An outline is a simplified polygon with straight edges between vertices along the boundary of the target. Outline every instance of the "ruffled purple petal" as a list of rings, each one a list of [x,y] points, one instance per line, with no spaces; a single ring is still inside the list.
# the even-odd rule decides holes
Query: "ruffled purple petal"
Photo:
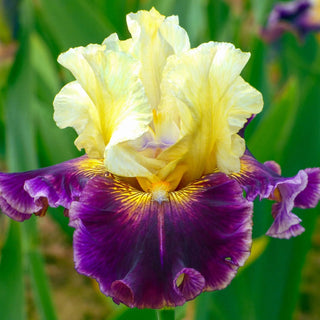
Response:
[[[319,201],[320,189],[320,168],[309,168],[304,170],[308,177],[308,183],[305,189],[299,193],[295,199],[294,200],[294,205],[295,207],[304,208],[311,208],[316,207]]]
[[[237,180],[246,192],[246,196],[249,201],[253,201],[258,195],[261,198],[267,198],[277,201],[272,208],[272,215],[275,219],[271,227],[267,232],[267,235],[278,238],[288,238],[301,234],[305,229],[300,225],[301,219],[296,216],[292,211],[294,207],[307,208],[315,207],[318,203],[320,199],[320,169],[316,168],[300,170],[296,176],[287,178],[281,176],[281,170],[279,165],[272,161],[267,162],[264,164],[259,163],[247,150],[241,161],[241,173],[231,176]]]
[[[280,171],[279,166],[274,162],[268,162],[264,164],[258,162],[247,150],[246,153],[242,156],[241,161],[241,168],[240,173],[234,174],[230,176],[237,180],[246,192],[246,197],[249,201],[253,201],[258,195],[261,199],[265,198],[269,198],[275,188],[275,185],[278,180],[283,178],[277,173]]]
[[[287,208],[283,208],[286,204],[286,202],[281,202],[279,203],[274,203],[272,207],[272,214],[275,218],[274,222],[266,233],[268,235],[275,238],[288,239],[294,236],[298,236],[306,230],[299,224],[302,220],[294,214]]]
[[[69,209],[71,202],[79,198],[82,190],[89,178],[97,172],[103,171],[103,168],[97,170],[98,162],[95,160],[90,160],[85,156],[49,167],[31,171],[19,173],[0,173],[0,207],[3,213],[15,220],[19,221],[23,221],[30,218],[33,213],[40,215],[44,215],[48,206],[55,207],[62,206]]]
[[[304,191],[308,183],[308,176],[302,169],[295,177],[291,178],[287,178],[277,183],[277,187],[281,197],[281,201],[277,203],[273,204],[272,210],[272,214],[275,220],[266,234],[273,237],[280,238],[289,238],[300,234],[304,231],[304,227],[300,226],[301,219],[291,212],[294,206],[294,202],[297,195]]]
[[[239,266],[243,265],[249,255],[251,244],[251,222],[252,204],[243,198],[242,191],[238,183],[220,172],[205,177],[178,191],[169,193],[168,200],[160,203],[152,199],[152,195],[135,189],[110,177],[97,177],[88,182],[79,200],[72,203],[70,210],[70,222],[76,229],[74,236],[74,257],[77,270],[81,273],[94,278],[98,281],[102,292],[114,299],[117,303],[121,302],[131,307],[146,308],[158,308],[181,305],[204,291],[221,289],[227,286],[236,273]]]

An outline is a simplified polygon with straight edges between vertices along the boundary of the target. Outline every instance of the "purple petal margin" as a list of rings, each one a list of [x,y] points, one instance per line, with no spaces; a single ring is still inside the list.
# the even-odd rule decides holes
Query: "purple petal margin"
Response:
[[[320,168],[315,168],[300,170],[296,176],[287,178],[281,176],[281,170],[279,165],[272,161],[261,164],[247,151],[241,159],[241,173],[231,176],[237,180],[246,192],[246,196],[249,201],[253,201],[258,195],[260,198],[267,198],[277,201],[272,208],[272,215],[275,220],[267,232],[267,235],[277,238],[288,238],[301,234],[305,229],[300,225],[301,219],[296,216],[292,211],[294,207],[305,208],[311,208],[316,206],[320,199]]]
[[[62,206],[69,210],[71,202],[79,198],[81,192],[90,176],[89,171],[93,161],[84,156],[79,158],[68,161],[49,167],[31,171],[19,173],[0,173],[0,210],[11,218],[18,221],[23,221],[30,218],[33,213],[37,215],[44,215],[48,206],[55,207]]]
[[[239,266],[242,266],[249,255],[251,246],[252,210],[252,203],[243,198],[242,190],[237,182],[220,173],[207,176],[178,191],[169,193],[168,201],[159,202],[152,200],[152,195],[135,189],[119,181],[106,177],[96,177],[88,182],[79,200],[72,203],[70,210],[71,225],[76,229],[74,235],[74,256],[76,268],[79,272],[97,280],[103,293],[113,298],[116,303],[123,303],[130,307],[147,308],[158,308],[181,305],[205,291],[217,290],[226,287],[235,275]]]

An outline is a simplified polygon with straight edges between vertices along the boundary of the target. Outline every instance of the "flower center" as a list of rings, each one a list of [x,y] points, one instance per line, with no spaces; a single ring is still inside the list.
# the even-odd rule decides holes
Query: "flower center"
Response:
[[[169,183],[164,181],[160,181],[160,182],[153,183],[151,188],[152,198],[153,201],[156,201],[161,204],[162,202],[169,201],[168,194],[169,189],[170,191],[170,185]]]

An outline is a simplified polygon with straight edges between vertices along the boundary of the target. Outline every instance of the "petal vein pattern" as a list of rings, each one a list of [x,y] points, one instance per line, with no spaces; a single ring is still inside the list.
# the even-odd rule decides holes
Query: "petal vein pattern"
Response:
[[[16,221],[23,221],[30,218],[32,214],[41,215],[45,215],[48,206],[55,207],[62,206],[67,210],[70,208],[71,202],[79,198],[84,187],[88,180],[94,176],[107,174],[107,173],[102,161],[88,159],[86,156],[71,160],[49,167],[21,173],[0,173],[0,207],[3,212]]]
[[[132,50],[134,55],[142,62],[141,77],[143,83],[150,103],[153,109],[156,109],[160,101],[160,85],[162,76],[162,72],[168,57],[173,54],[178,54],[189,49],[190,47],[188,36],[185,30],[178,25],[178,18],[173,16],[166,18],[153,8],[150,12],[144,11],[140,11],[134,14],[132,13],[127,16],[127,20],[128,28],[132,36],[133,42],[133,46]]]
[[[205,177],[180,191],[169,193],[169,200],[161,203],[152,200],[151,194],[139,191],[119,181],[110,178],[96,177],[88,182],[78,202],[73,202],[70,211],[71,224],[76,228],[74,237],[75,259],[76,267],[79,272],[97,279],[103,292],[112,297],[116,302],[141,308],[158,308],[181,305],[187,300],[192,299],[203,291],[210,291],[224,288],[234,276],[239,266],[243,265],[249,254],[251,246],[251,223],[252,204],[242,197],[242,191],[238,184],[220,172]]]
[[[301,219],[296,216],[292,211],[294,207],[305,208],[312,208],[316,206],[320,199],[320,168],[308,168],[304,170],[300,170],[296,176],[292,177],[285,177],[281,176],[281,169],[279,165],[273,161],[269,161],[262,164],[255,159],[247,149],[241,160],[241,169],[240,173],[231,175],[231,177],[238,181],[246,192],[246,196],[249,201],[253,201],[256,197],[265,198],[276,201],[272,207],[272,214],[274,221],[272,225],[269,229],[266,234],[272,237],[289,239],[293,236],[297,236],[304,232],[304,228],[300,225]]]

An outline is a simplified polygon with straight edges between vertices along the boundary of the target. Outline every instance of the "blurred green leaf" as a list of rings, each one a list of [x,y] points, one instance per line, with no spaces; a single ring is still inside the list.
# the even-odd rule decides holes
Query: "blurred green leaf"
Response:
[[[270,13],[275,3],[280,1],[274,0],[263,1],[259,0],[250,0],[251,4],[251,7],[255,18],[259,24],[261,26],[265,24]]]
[[[64,130],[59,129],[56,125],[53,119],[53,108],[49,104],[45,104],[36,99],[34,102],[35,115],[35,119],[38,137],[38,147],[41,166],[45,166],[58,163],[80,156],[79,152],[74,145],[74,142],[76,135],[73,129],[69,128]]]
[[[63,51],[75,46],[86,45],[90,43],[101,43],[105,37],[115,31],[115,29],[105,15],[102,14],[98,8],[90,5],[90,2],[83,0],[57,0],[53,1],[49,0],[39,0],[36,8],[37,16],[40,21],[41,27],[49,32],[52,38],[56,43],[60,50]]]
[[[37,79],[40,84],[47,90],[39,96],[50,96],[52,100],[52,97],[59,91],[60,87],[60,81],[58,73],[58,64],[51,54],[45,42],[38,33],[34,32],[30,35],[31,49],[31,59],[32,67],[34,71],[38,77]],[[50,101],[51,105],[53,103]],[[52,109],[52,105],[50,106]]]
[[[39,240],[37,236],[38,231],[37,230],[35,217],[25,222],[22,225],[23,235],[22,239],[23,239],[24,254],[26,258],[27,262],[28,269],[27,270],[29,274],[33,291],[35,298],[35,304],[39,313],[41,320],[53,320],[57,319],[52,301],[50,294],[50,289],[48,284],[48,280],[45,272],[44,263],[43,259],[39,250]]]
[[[5,104],[7,151],[7,163],[10,171],[17,171],[31,169],[37,167],[36,144],[33,113],[34,74],[32,67],[30,36],[33,30],[33,17],[32,6],[29,0],[24,0],[21,4],[20,10],[21,22],[22,25],[19,37],[20,45],[12,71],[9,78],[9,86]],[[26,273],[31,279],[36,306],[40,314],[40,318],[44,320],[52,320],[56,319],[51,299],[47,279],[44,270],[44,266],[37,243],[37,231],[34,219],[24,222],[21,226],[22,233],[19,236],[15,234],[15,238],[8,238],[6,246],[10,247],[15,247],[19,255],[19,258],[2,260],[1,266],[3,269],[10,268],[17,270],[16,275],[7,275],[7,277],[14,277],[20,281],[19,286],[14,282],[8,291],[14,290],[18,294],[24,296],[23,275],[22,265],[27,264],[29,268]],[[11,295],[14,299],[15,307],[12,306],[11,297],[6,288],[0,288],[0,295],[6,294],[8,298],[0,299],[1,303],[6,301],[12,309],[12,312],[18,312],[17,316],[12,317],[9,313],[2,315],[4,320],[21,319],[24,317],[25,303],[24,299],[20,297],[18,302],[15,294]],[[5,257],[5,250],[2,257]]]
[[[156,310],[157,320],[175,320],[175,310],[173,309],[162,309],[160,310]]]
[[[258,238],[254,239],[253,240],[252,244],[251,253],[244,266],[239,269],[239,272],[241,272],[246,268],[247,268],[259,258],[263,253],[267,247],[268,244],[270,239],[269,237],[263,235]]]
[[[297,117],[299,102],[299,89],[297,80],[295,78],[291,78],[267,111],[263,115],[263,119],[260,123],[247,143],[250,150],[253,150],[256,158],[263,162],[272,159],[276,159],[280,161],[284,148],[288,142],[292,130]]]
[[[126,308],[126,310],[118,316],[117,316],[111,319],[114,320],[157,320],[156,315],[156,311],[151,309],[132,309]]]
[[[20,41],[20,46],[8,80],[9,85],[7,92],[7,97],[5,102],[5,106],[6,136],[6,148],[7,162],[12,171],[31,169],[37,167],[37,161],[34,134],[34,125],[32,115],[32,98],[33,82],[30,53],[30,46],[29,37],[32,26],[31,14],[32,6],[27,6],[25,1],[21,10],[23,18],[22,24],[25,28],[21,28],[21,33],[19,37]]]
[[[216,41],[227,41],[229,34],[229,28],[228,23],[230,16],[230,8],[225,1],[221,0],[210,0],[208,6],[207,12],[208,18],[208,25],[210,32],[210,39]]]
[[[186,27],[189,33],[190,43],[191,41],[192,46],[198,46],[203,38],[205,33],[207,29],[207,6],[208,0],[191,0],[187,2],[184,1],[185,5],[180,7],[187,6],[186,15],[186,22],[185,20]]]
[[[148,3],[148,7],[150,7],[150,9],[153,5],[161,14],[166,15],[170,15],[172,12],[175,5],[176,0],[149,0]]]
[[[6,320],[22,320],[26,319],[25,310],[25,298],[24,289],[25,291],[24,280],[21,238],[21,226],[18,222],[11,221],[10,224],[8,236],[1,252],[0,269],[0,301],[1,319]]]

